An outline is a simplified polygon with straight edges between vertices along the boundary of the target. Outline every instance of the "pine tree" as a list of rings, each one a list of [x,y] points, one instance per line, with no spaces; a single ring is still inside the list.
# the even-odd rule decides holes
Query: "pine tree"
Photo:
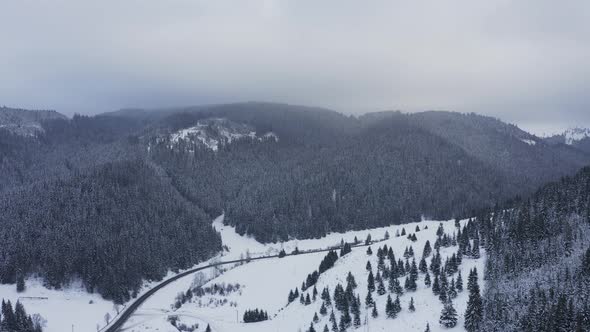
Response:
[[[401,312],[402,308],[401,307],[401,303],[398,295],[396,298],[396,299],[393,304],[393,309],[396,314],[396,315]]]
[[[465,314],[465,327],[468,332],[480,331],[481,324],[483,317],[483,305],[477,280],[477,272],[474,270],[470,276],[469,294],[469,298],[467,304],[467,308]],[[472,274],[474,275],[473,280],[472,279]]]
[[[353,325],[356,329],[357,328],[361,325],[360,312],[361,311],[355,311],[353,314]]]
[[[396,314],[393,302],[390,295],[389,294],[387,300],[386,304],[385,311],[387,318],[395,318],[397,314]]]
[[[347,283],[352,289],[356,289],[357,288],[357,284],[354,277],[350,271],[349,270],[346,280],[347,280]]]
[[[308,332],[316,332],[315,327],[314,329],[313,323],[310,323],[310,329],[309,327]]]
[[[430,287],[431,285],[431,280],[430,275],[427,271],[425,275],[424,282],[426,287]]]
[[[444,230],[443,225],[444,224],[440,223],[436,233],[437,236],[440,237],[444,234]]]
[[[429,240],[427,240],[424,247],[422,256],[423,258],[427,258],[432,252],[432,248],[430,243]]]
[[[414,301],[412,296],[410,302],[410,303],[408,308],[410,312],[414,312],[415,310]]]
[[[372,294],[371,292],[367,292],[367,295],[365,301],[365,305],[368,307],[374,305],[375,302],[374,301],[371,294]]]
[[[463,282],[461,274],[461,271],[459,271],[458,274],[457,279],[455,283],[455,286],[458,292],[462,292],[463,290]]]
[[[371,244],[372,240],[371,241],[371,236],[372,235],[368,234],[365,241],[365,245],[367,245]]]
[[[309,305],[311,304],[311,300],[308,292],[305,299],[305,305]]]
[[[329,317],[329,321],[331,322],[335,322],[336,320],[335,315],[333,310],[332,309]]]
[[[325,324],[323,331],[324,332],[329,332],[330,331],[327,324]]]
[[[314,313],[313,320],[314,324],[315,323],[319,322],[319,317],[317,313],[318,312]]]
[[[432,290],[435,295],[439,295],[440,293],[440,286],[438,274],[435,274],[434,281],[432,285]]]
[[[332,329],[331,327],[332,332],[338,332],[338,326],[337,321],[335,317],[334,311],[332,309],[329,320],[332,324]]]
[[[383,280],[381,277],[378,282],[377,293],[380,295],[384,295],[386,292],[385,286],[384,285]]]
[[[428,270],[427,263],[424,257],[421,258],[419,265],[419,271],[422,273],[427,273]]]
[[[425,330],[425,332],[431,332],[429,325],[429,324],[428,322]]]
[[[458,294],[457,293],[457,292],[454,279],[452,279],[448,290],[448,296],[452,299],[456,298]]]
[[[375,282],[374,277],[372,271],[369,272],[367,283],[368,281],[368,291],[371,292],[375,291]]]
[[[451,328],[456,326],[457,322],[457,313],[453,306],[452,302],[448,300],[445,304],[440,316],[439,323],[443,326],[447,328]]]
[[[212,332],[210,325],[208,324],[206,328],[205,332]]]
[[[323,316],[327,315],[327,309],[325,303],[326,302],[322,302],[322,304],[320,310],[320,314]]]

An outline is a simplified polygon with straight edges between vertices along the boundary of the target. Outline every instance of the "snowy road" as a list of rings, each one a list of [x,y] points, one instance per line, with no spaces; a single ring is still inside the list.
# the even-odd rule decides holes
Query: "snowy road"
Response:
[[[148,298],[166,286],[182,278],[200,271],[219,266],[244,262],[276,258],[279,259],[278,255],[269,255],[265,256],[255,257],[250,258],[233,260],[215,263],[189,270],[179,274],[164,281],[154,287],[142,295],[126,308],[126,310],[119,315],[116,319],[112,321],[109,327],[102,331],[107,332],[116,332],[121,331],[121,329],[127,321],[140,307]],[[323,248],[321,249],[309,250],[301,251],[297,254],[290,254],[280,259],[285,259],[291,256],[297,256],[321,252],[325,252],[336,249],[334,248]],[[353,248],[362,247],[366,246],[370,244],[361,243],[356,245],[352,245]],[[371,244],[381,242],[379,241],[372,241]]]

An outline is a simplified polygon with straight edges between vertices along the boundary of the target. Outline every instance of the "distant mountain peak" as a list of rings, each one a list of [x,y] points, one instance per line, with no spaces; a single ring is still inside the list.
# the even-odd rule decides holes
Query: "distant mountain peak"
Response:
[[[589,128],[573,127],[575,128],[570,128],[568,129],[562,134],[567,145],[572,145],[586,138],[590,138],[590,128]]]

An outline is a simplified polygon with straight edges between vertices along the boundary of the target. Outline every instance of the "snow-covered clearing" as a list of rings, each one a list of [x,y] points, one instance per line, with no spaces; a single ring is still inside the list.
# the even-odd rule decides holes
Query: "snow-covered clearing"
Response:
[[[168,322],[170,316],[178,317],[178,322],[190,326],[199,324],[197,331],[204,331],[208,323],[215,332],[294,331],[307,331],[315,312],[319,312],[322,301],[318,300],[306,306],[296,300],[286,307],[288,291],[300,286],[308,274],[316,270],[326,253],[318,253],[256,261],[231,268],[217,276],[221,272],[209,271],[201,276],[209,280],[204,287],[225,284],[239,285],[239,290],[223,295],[206,295],[194,298],[177,309],[172,309],[176,296],[188,290],[193,281],[192,277],[186,277],[166,287],[149,299],[125,325],[125,331],[179,331]],[[412,245],[418,262],[427,239],[434,245],[439,221],[431,221],[359,231],[348,232],[344,234],[334,233],[320,239],[292,241],[278,244],[263,245],[250,238],[239,236],[231,227],[222,225],[222,221],[219,217],[213,224],[222,233],[223,243],[230,248],[223,260],[245,256],[247,251],[253,256],[275,253],[283,247],[289,254],[296,246],[301,250],[323,248],[339,244],[341,240],[352,242],[356,236],[362,242],[369,233],[373,239],[383,239],[386,230],[392,237],[388,240],[372,245],[374,253],[385,244],[392,248],[397,258],[401,258],[406,247]],[[387,295],[373,294],[380,316],[375,319],[368,317],[369,326],[363,325],[356,331],[389,331],[393,328],[400,331],[424,331],[427,321],[432,331],[446,330],[439,325],[438,321],[443,305],[430,289],[424,285],[424,275],[420,273],[417,291],[406,293],[400,297],[402,312],[394,320],[385,318],[385,304]],[[332,293],[337,283],[346,284],[346,275],[350,270],[358,283],[358,290],[362,302],[366,296],[368,272],[365,268],[368,259],[376,269],[377,259],[375,254],[368,256],[365,247],[359,247],[338,260],[333,268],[321,274],[316,286],[319,292],[327,285]],[[483,287],[483,270],[485,254],[482,250],[482,258],[476,260],[464,258],[460,268],[465,284],[470,269],[476,266],[479,272],[480,286]],[[262,308],[269,313],[270,320],[257,323],[242,323],[244,310]],[[462,291],[453,302],[459,316],[458,325],[453,330],[463,330],[463,316],[467,300],[467,291]],[[422,230],[416,233],[418,239],[415,243],[404,237],[395,237],[396,232],[404,228],[412,234],[418,224]],[[458,247],[440,248],[442,262],[456,251]],[[321,331],[326,323],[330,327],[327,316],[320,316],[320,322],[314,325],[316,330]],[[446,234],[456,232],[453,221],[443,222]],[[414,298],[416,311],[412,313],[407,310],[410,297]],[[363,304],[361,311],[361,316],[364,323],[367,312]],[[404,277],[399,279],[403,286]]]
[[[306,331],[316,311],[319,315],[320,299],[307,306],[303,305],[297,300],[285,307],[289,291],[300,286],[308,274],[317,269],[326,252],[256,261],[241,265],[204,270],[201,276],[209,282],[205,286],[216,284],[239,284],[241,289],[224,297],[206,295],[191,303],[184,304],[176,311],[172,307],[179,292],[186,292],[193,282],[193,275],[182,278],[158,291],[146,301],[125,325],[124,331],[179,331],[168,322],[169,316],[177,316],[180,323],[187,325],[199,324],[197,331],[203,331],[209,323],[215,332],[286,331]],[[343,233],[332,233],[321,239],[295,240],[274,244],[262,244],[249,237],[237,235],[233,227],[223,225],[223,217],[219,217],[212,223],[222,235],[223,243],[229,249],[212,259],[194,267],[207,265],[213,262],[265,255],[276,254],[283,248],[288,254],[297,247],[301,250],[326,248],[340,244],[341,240],[352,243],[355,237],[362,242],[370,233],[373,239],[382,239],[386,231],[391,235],[391,239],[371,245],[374,252],[384,244],[392,248],[397,258],[402,258],[405,246],[413,246],[418,261],[426,240],[434,244],[438,220]],[[19,299],[24,303],[29,314],[40,313],[47,321],[46,332],[74,331],[96,331],[97,325],[102,328],[105,324],[105,313],[116,317],[116,310],[112,302],[103,299],[97,294],[89,294],[79,285],[73,285],[66,289],[58,290],[47,290],[38,279],[30,278],[26,281],[26,292],[17,293],[14,285],[0,285],[0,298],[9,299],[14,302]],[[374,296],[380,316],[376,319],[369,318],[369,331],[383,331],[395,328],[401,331],[423,331],[428,321],[432,331],[443,331],[437,322],[443,305],[424,284],[422,274],[420,274],[417,291],[400,297],[403,310],[395,320],[386,319],[384,311],[386,296]],[[335,266],[321,275],[316,285],[319,292],[327,285],[332,293],[337,282],[345,284],[346,275],[350,270],[355,277],[362,302],[366,294],[368,272],[364,269],[368,259],[374,267],[378,266],[376,255],[368,256],[365,247],[359,247],[336,262]],[[267,310],[271,320],[258,323],[241,323],[244,311],[257,308]],[[481,259],[475,260],[464,258],[460,267],[465,283],[471,267],[477,267],[482,288],[484,257],[483,251]],[[466,306],[467,292],[463,291],[453,302],[459,314],[459,322],[455,330],[462,330],[462,315]],[[418,240],[413,242],[404,237],[394,237],[397,231],[405,228],[408,233],[413,233],[418,224],[422,231],[416,233]],[[441,248],[442,261],[456,251],[456,247]],[[455,230],[454,222],[443,222],[446,233],[452,234]],[[410,296],[414,297],[416,312],[410,313],[407,309]],[[313,325],[320,331],[329,318],[320,316],[320,322]],[[140,295],[154,286],[157,282],[146,283]],[[366,311],[363,304],[361,317],[364,323]],[[362,325],[357,331],[366,331],[368,326]],[[176,275],[170,271],[166,279]]]

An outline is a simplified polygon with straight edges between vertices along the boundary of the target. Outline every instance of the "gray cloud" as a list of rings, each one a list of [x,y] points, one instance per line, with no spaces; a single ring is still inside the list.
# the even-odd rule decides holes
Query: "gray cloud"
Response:
[[[366,2],[347,0],[307,1],[266,0],[236,1],[217,0],[133,1],[108,0],[97,2],[58,0],[54,1],[13,1],[0,3],[0,67],[0,104],[34,108],[54,108],[67,113],[93,113],[131,106],[151,107],[249,100],[264,100],[323,106],[351,113],[388,109],[414,110],[443,109],[492,115],[536,131],[575,125],[590,125],[590,2],[581,0],[559,2],[542,0],[446,1],[404,1],[378,0]]]

